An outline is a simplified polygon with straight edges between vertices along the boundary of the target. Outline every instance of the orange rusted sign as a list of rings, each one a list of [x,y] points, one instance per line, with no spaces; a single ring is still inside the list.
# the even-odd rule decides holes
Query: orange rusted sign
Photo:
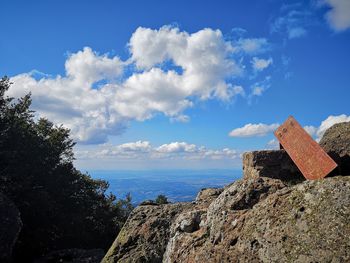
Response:
[[[291,115],[274,133],[280,143],[287,152],[293,161],[302,173],[306,179],[313,180],[322,178],[326,176],[333,170],[338,166],[325,151],[320,147],[318,143],[311,138],[311,137],[300,125]]]

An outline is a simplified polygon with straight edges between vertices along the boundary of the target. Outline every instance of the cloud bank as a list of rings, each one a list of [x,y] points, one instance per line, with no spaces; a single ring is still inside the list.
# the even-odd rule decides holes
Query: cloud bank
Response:
[[[233,149],[228,148],[218,149],[220,150],[209,149],[203,146],[199,146],[185,142],[173,142],[156,147],[151,145],[150,141],[137,141],[135,142],[125,143],[120,145],[104,144],[99,146],[99,147],[88,150],[76,150],[76,155],[79,160],[83,160],[90,159],[94,160],[98,159],[103,160],[109,159],[116,160],[164,160],[162,159],[171,160],[225,160],[240,159],[240,153]]]
[[[240,128],[233,129],[229,134],[229,136],[234,137],[249,137],[264,136],[270,133],[276,129],[280,125],[277,123],[268,125],[263,123],[255,124],[250,123]]]
[[[163,144],[157,146],[146,140],[142,141],[130,142],[116,145],[108,143],[95,146],[80,145],[75,150],[75,155],[79,164],[85,168],[90,166],[96,170],[96,166],[100,169],[113,168],[117,165],[122,168],[148,169],[149,167],[166,168],[176,168],[180,163],[182,167],[194,168],[195,167],[202,168],[237,167],[241,165],[241,157],[243,152],[250,149],[243,150],[239,150],[226,147],[219,149],[211,149],[204,146],[186,142],[176,141]],[[235,129],[231,132],[233,137],[244,137],[265,136],[274,131],[279,125],[278,123],[272,124],[251,124],[251,123],[239,128]],[[326,130],[334,124],[341,122],[350,121],[350,116],[344,114],[336,116],[331,115],[321,122],[320,127],[306,126],[304,128],[310,135],[319,140]],[[279,149],[279,144],[277,138],[270,138],[266,144],[264,149]]]
[[[206,28],[191,34],[173,27],[165,26],[157,30],[140,27],[133,33],[128,44],[130,58],[123,62],[118,56],[111,57],[107,54],[99,54],[88,47],[69,55],[65,63],[65,75],[52,77],[42,74],[39,79],[31,73],[20,74],[11,78],[13,84],[8,93],[9,96],[20,97],[29,92],[32,92],[33,106],[39,117],[45,117],[70,129],[74,139],[82,143],[102,143],[107,141],[108,136],[121,134],[132,120],[141,121],[153,118],[156,114],[163,114],[173,121],[189,122],[190,118],[185,113],[186,109],[193,107],[197,101],[204,101],[214,99],[228,102],[237,96],[245,96],[245,91],[243,87],[235,84],[235,80],[242,76],[245,67],[238,58],[264,52],[269,49],[267,39],[259,38],[241,38],[235,41],[226,41],[220,30]],[[260,68],[265,66],[258,63]]]

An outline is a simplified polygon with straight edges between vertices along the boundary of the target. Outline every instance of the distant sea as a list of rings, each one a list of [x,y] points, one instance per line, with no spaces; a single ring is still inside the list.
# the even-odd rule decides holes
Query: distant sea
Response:
[[[102,179],[108,181],[110,186],[107,192],[111,192],[117,196],[117,198],[125,198],[126,194],[130,193],[132,197],[132,203],[136,205],[145,200],[151,199],[155,199],[158,195],[163,194],[172,202],[189,201],[193,201],[200,190],[204,188],[215,188],[222,187],[242,177],[242,170],[233,170],[158,170],[136,171],[103,171],[101,170],[89,171],[89,174],[96,179]]]

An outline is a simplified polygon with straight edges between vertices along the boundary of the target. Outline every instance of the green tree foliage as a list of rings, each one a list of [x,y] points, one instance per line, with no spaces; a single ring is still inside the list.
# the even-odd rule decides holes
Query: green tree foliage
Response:
[[[161,204],[167,204],[168,202],[168,200],[166,196],[164,195],[158,195],[156,199],[155,200],[156,203]]]
[[[117,200],[113,194],[106,194],[108,183],[102,180],[95,180],[74,168],[73,162],[74,158],[73,151],[74,143],[70,137],[69,130],[61,126],[57,127],[47,119],[41,119],[35,121],[34,112],[30,110],[31,100],[30,94],[16,100],[5,95],[11,84],[8,78],[4,77],[0,81],[0,191],[4,193],[15,202],[21,213],[23,227],[15,248],[16,261],[27,262],[32,258],[53,249],[74,248],[108,248],[111,244],[125,221],[132,208],[130,194],[123,200]]]

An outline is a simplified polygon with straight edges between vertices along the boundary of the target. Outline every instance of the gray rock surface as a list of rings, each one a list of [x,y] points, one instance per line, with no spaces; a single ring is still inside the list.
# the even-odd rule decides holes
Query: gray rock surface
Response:
[[[14,203],[4,195],[0,192],[0,262],[11,262],[12,251],[19,234],[22,227],[22,222],[20,218],[20,213]]]
[[[257,151],[247,152],[243,154],[243,177],[246,179],[263,177],[267,177],[271,178],[280,179],[284,181],[299,181],[304,180],[304,178],[285,150],[266,150],[264,151]]]
[[[153,263],[162,262],[163,255],[169,238],[170,231],[170,227],[178,214],[185,210],[189,210],[193,205],[189,203],[175,203],[177,204],[155,205],[152,204],[139,206],[134,209],[109,250],[101,262],[107,263],[110,262],[121,262],[125,263],[130,262],[151,262]]]
[[[280,180],[268,178],[257,178],[259,179],[239,180],[225,188],[225,190],[207,207],[201,210],[201,221],[198,228],[190,232],[182,231],[178,226],[181,222],[190,212],[180,214],[171,228],[170,238],[165,255],[162,262],[221,262],[225,260],[222,256],[224,255],[228,257],[227,249],[232,241],[238,237],[240,227],[244,222],[243,217],[253,206],[265,198],[270,194],[286,186]]]
[[[221,194],[224,189],[222,188],[205,188],[207,189],[202,189],[197,195],[196,199],[195,200],[197,204],[209,204],[214,200]]]
[[[319,144],[338,164],[338,169],[332,174],[337,174],[350,175],[350,122],[339,123],[334,125],[328,129],[327,129],[322,138]]]
[[[310,181],[276,192],[254,207],[246,217],[244,225],[233,249],[235,255],[243,262],[350,262],[350,226],[349,222],[350,216],[350,177],[332,177],[317,181]]]
[[[206,212],[207,216],[201,224],[199,229],[191,233],[183,232],[176,228],[176,222],[181,218],[181,214],[172,226],[171,235],[163,261],[168,262],[350,262],[350,178],[339,176],[317,181],[308,181],[292,186],[285,186],[277,180],[266,178],[261,178],[248,182],[238,181],[225,190],[208,208]]]
[[[141,206],[135,209],[120,233],[110,250],[105,257],[103,262],[350,262],[350,176],[337,176],[315,181],[305,181],[290,187],[280,180],[265,177],[239,180],[228,186],[218,195],[215,189],[206,189],[199,194],[195,203],[170,204],[158,206]]]
[[[158,206],[142,206],[136,209],[106,256],[103,262],[350,262],[350,176],[338,176],[316,181],[304,181],[293,186],[288,186],[280,180],[263,177],[255,179],[245,179],[239,180],[228,186],[218,195],[209,195],[202,192],[199,196],[210,198],[211,202],[202,201],[195,204],[173,204]],[[211,191],[206,189],[207,194]]]

